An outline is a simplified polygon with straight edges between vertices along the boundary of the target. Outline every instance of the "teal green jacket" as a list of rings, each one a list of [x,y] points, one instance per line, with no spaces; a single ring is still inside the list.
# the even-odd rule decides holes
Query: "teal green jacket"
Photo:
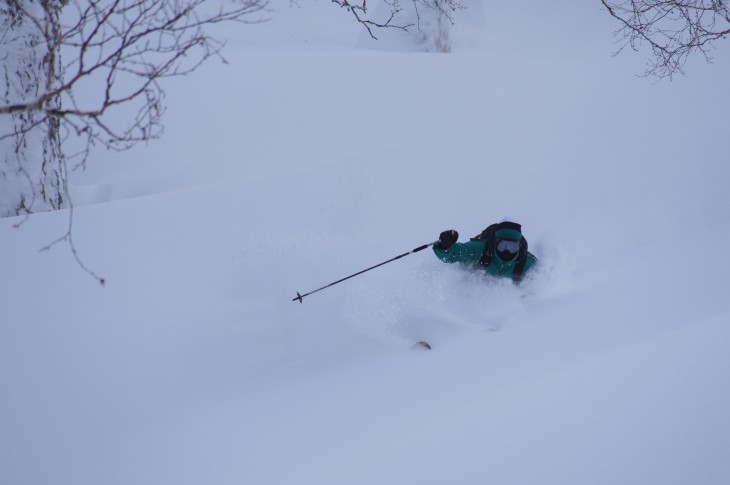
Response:
[[[441,260],[447,263],[459,263],[476,265],[482,258],[484,251],[486,242],[482,240],[477,240],[460,243],[456,243],[447,250],[440,250],[434,244],[433,249],[436,256]],[[496,253],[489,265],[485,269],[486,273],[493,276],[512,277],[516,260],[504,262]],[[523,276],[527,275],[530,270],[535,266],[537,260],[535,256],[528,252],[527,258],[523,272]]]

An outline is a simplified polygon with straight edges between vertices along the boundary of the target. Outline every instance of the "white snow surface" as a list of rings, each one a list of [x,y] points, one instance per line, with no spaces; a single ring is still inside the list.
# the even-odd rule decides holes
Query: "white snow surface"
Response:
[[[16,230],[20,218],[0,219],[0,481],[8,485],[459,484],[724,485],[730,482],[730,257],[730,163],[728,159],[730,47],[719,42],[714,64],[691,58],[685,76],[658,83],[639,77],[647,51],[614,56],[613,22],[596,2],[545,3],[493,2],[458,13],[451,54],[412,53],[387,35],[373,42],[346,13],[329,2],[275,2],[270,22],[222,28],[228,64],[209,63],[191,76],[167,83],[166,134],[162,139],[123,153],[94,152],[87,170],[73,173],[74,241],[85,264],[108,280],[104,288],[80,269],[65,245],[39,254],[38,249],[66,232],[69,211],[35,214]],[[437,260],[430,250],[415,253],[293,303],[291,298],[435,240],[442,230],[454,228],[466,239],[507,214],[519,222],[541,266],[522,287],[487,279]],[[417,340],[429,340],[432,350],[413,347]]]

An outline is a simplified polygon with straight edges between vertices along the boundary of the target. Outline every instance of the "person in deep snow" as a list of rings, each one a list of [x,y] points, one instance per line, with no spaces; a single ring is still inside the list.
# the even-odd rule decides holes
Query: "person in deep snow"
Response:
[[[434,254],[441,260],[447,263],[457,263],[472,264],[482,268],[491,276],[510,277],[515,283],[519,283],[525,274],[531,270],[537,263],[537,258],[529,252],[527,242],[521,232],[521,224],[506,219],[499,223],[491,225],[479,235],[467,242],[458,243],[459,234],[455,229],[447,230],[441,233],[438,241],[433,247]]]

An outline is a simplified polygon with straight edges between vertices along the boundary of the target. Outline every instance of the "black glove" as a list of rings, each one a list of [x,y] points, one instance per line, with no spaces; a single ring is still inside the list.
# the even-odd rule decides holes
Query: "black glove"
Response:
[[[447,250],[457,242],[459,235],[457,231],[452,229],[451,230],[444,231],[440,234],[438,242],[435,247],[440,250]]]

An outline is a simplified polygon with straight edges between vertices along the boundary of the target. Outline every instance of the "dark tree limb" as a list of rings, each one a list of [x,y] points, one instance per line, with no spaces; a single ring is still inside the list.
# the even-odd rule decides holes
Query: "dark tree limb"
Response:
[[[671,78],[677,73],[684,74],[684,66],[689,56],[695,53],[701,54],[707,62],[712,62],[711,52],[716,41],[727,38],[730,33],[730,3],[726,0],[600,0],[610,15],[619,21],[620,26],[616,33],[623,43],[616,54],[628,47],[636,51],[644,44],[650,47],[652,54],[644,75],[659,78]]]

